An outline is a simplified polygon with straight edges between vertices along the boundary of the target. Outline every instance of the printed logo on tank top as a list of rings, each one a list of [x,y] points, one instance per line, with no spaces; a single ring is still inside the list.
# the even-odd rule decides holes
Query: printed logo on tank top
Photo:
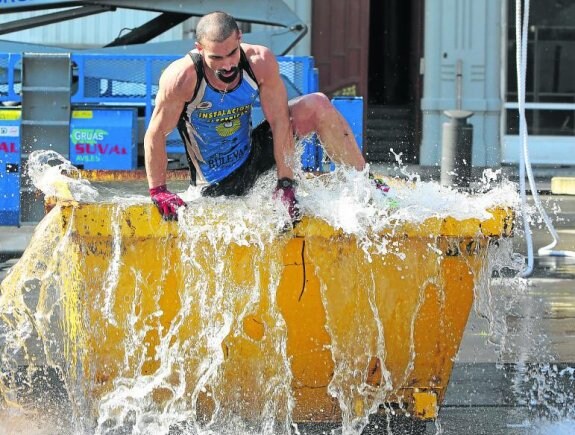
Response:
[[[228,153],[217,153],[210,157],[206,163],[210,169],[215,170],[219,168],[229,166],[227,165],[232,165],[236,162],[241,161],[246,157],[249,152],[249,146],[244,145],[234,149]]]
[[[208,101],[203,101],[205,102],[201,102],[197,107],[198,110],[209,110],[212,106],[212,102]]]
[[[234,134],[240,129],[241,125],[240,119],[242,115],[249,114],[251,108],[251,104],[250,104],[223,110],[206,111],[210,109],[205,109],[198,113],[198,118],[207,122],[217,124],[215,128],[220,137],[228,137]],[[210,103],[211,106],[211,102],[203,102],[206,103]]]

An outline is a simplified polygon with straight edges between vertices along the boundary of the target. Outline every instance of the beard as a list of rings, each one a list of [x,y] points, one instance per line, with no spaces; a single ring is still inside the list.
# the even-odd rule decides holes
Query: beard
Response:
[[[239,73],[239,69],[236,65],[228,70],[226,70],[220,69],[215,71],[215,74],[217,78],[223,82],[228,84],[234,81],[238,75]],[[232,73],[228,75],[224,75],[227,73]]]

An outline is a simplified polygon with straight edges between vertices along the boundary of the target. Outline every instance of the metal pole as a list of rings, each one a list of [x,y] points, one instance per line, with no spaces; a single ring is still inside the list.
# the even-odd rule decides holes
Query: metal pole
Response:
[[[440,181],[442,185],[451,186],[457,186],[463,188],[468,188],[470,184],[472,160],[472,148],[473,126],[467,122],[468,118],[473,115],[473,112],[460,110],[444,111],[444,113],[450,120],[443,124],[442,150],[441,163],[441,176]]]
[[[458,59],[456,65],[456,108],[458,111],[462,110],[462,86],[463,64],[462,59]]]

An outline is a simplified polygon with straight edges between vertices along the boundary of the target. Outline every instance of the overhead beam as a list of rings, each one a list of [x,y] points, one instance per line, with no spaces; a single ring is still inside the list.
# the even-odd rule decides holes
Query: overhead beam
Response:
[[[89,5],[76,8],[42,15],[33,17],[20,19],[5,23],[0,26],[0,35],[11,33],[37,27],[92,15],[110,11],[114,11],[117,7],[106,5]]]
[[[189,18],[190,14],[170,13],[163,13],[142,25],[132,30],[128,33],[122,36],[117,38],[113,41],[104,47],[112,47],[126,45],[139,44],[147,42],[160,35],[171,28],[179,24]]]
[[[215,10],[219,10],[227,12],[237,20],[260,24],[274,25],[289,28],[299,23],[303,24],[298,16],[281,0],[219,0],[215,1],[195,0],[89,0],[85,3],[111,5],[122,8],[161,12],[185,13],[194,16],[202,16]]]
[[[100,5],[139,10],[188,14],[192,16],[200,16],[215,10],[223,10],[229,13],[238,20],[261,24],[267,24],[288,27],[302,21],[282,0],[219,0],[215,1],[197,0],[88,0],[81,1],[71,0],[28,0],[24,2],[4,2],[1,7],[2,13],[20,12],[37,10],[89,5]]]
[[[11,2],[4,0],[1,7],[1,12],[6,13],[23,12],[40,10],[51,9],[57,9],[76,6],[82,6],[86,3],[85,1],[67,0],[61,0],[57,1],[49,0],[38,0],[16,1],[12,0]]]
[[[50,0],[28,0],[24,2],[2,4],[2,12],[15,12],[76,6],[84,6],[78,8],[32,18],[28,18],[0,25],[1,34],[75,18],[108,10],[129,9],[156,12],[161,15],[118,38],[107,45],[100,51],[115,50],[125,46],[126,52],[145,52],[149,50],[153,52],[174,53],[189,41],[171,41],[165,44],[152,45],[150,40],[190,17],[201,16],[214,10],[224,10],[233,16],[238,21],[275,26],[277,28],[255,33],[245,33],[243,37],[244,41],[267,45],[275,54],[285,54],[307,34],[307,25],[281,0],[152,0],[85,0],[81,2],[69,0],[54,1]],[[5,41],[0,41],[0,49],[5,51],[8,46],[13,49],[15,45]],[[46,47],[47,50],[60,51],[59,47]]]

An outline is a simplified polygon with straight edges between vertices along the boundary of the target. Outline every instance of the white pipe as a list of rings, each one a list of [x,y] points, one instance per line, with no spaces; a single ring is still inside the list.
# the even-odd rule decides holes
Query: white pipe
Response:
[[[557,245],[559,237],[551,221],[541,203],[533,175],[528,149],[528,133],[525,112],[526,79],[528,34],[529,10],[529,0],[524,0],[522,20],[521,0],[516,0],[516,43],[517,47],[516,54],[518,98],[519,118],[519,134],[522,151],[520,155],[519,180],[523,218],[527,248],[527,267],[520,273],[523,278],[531,275],[533,271],[533,245],[532,234],[529,219],[526,212],[527,204],[527,199],[525,181],[525,173],[526,171],[535,205],[553,238],[552,242],[538,250],[538,255],[564,256],[575,257],[575,252],[558,250],[552,250]]]
[[[520,152],[519,171],[519,185],[526,243],[527,245],[527,267],[520,273],[523,278],[531,275],[533,271],[533,242],[530,224],[526,210],[527,208],[527,202],[525,180],[526,155],[525,150],[527,139],[525,112],[524,106],[525,98],[524,87],[525,89],[525,81],[524,74],[526,67],[524,69],[524,45],[526,48],[525,38],[522,33],[524,27],[527,28],[528,18],[528,8],[522,21],[521,12],[521,0],[516,0],[516,60],[519,124],[519,138],[522,145],[522,152]]]

